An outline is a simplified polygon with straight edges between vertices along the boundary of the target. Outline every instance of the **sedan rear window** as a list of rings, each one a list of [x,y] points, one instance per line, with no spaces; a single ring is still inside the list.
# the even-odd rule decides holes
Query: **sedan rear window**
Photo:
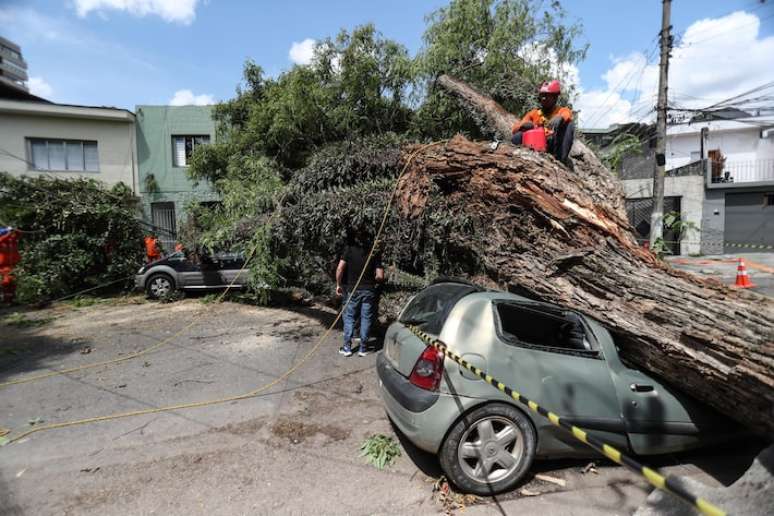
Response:
[[[433,334],[439,334],[448,316],[452,309],[460,299],[468,294],[479,291],[479,288],[471,285],[459,283],[440,283],[426,288],[416,295],[408,304],[401,315],[399,321],[404,324],[409,324],[421,327],[423,331]]]

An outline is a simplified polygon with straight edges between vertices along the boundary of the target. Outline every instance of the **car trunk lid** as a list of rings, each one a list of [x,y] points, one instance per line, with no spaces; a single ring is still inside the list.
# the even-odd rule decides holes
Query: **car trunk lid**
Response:
[[[402,376],[409,377],[418,359],[427,346],[425,342],[419,338],[404,324],[400,322],[396,322],[391,325],[386,334],[384,344],[385,356],[389,362]]]

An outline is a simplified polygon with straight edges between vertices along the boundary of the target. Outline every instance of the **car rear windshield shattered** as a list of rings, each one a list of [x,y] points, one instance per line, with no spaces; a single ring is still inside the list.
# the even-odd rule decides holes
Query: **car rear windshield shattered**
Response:
[[[459,300],[466,295],[478,291],[478,287],[459,283],[440,283],[427,288],[415,296],[404,310],[399,320],[402,324],[409,324],[421,327],[423,331],[433,334],[439,334],[448,315]]]

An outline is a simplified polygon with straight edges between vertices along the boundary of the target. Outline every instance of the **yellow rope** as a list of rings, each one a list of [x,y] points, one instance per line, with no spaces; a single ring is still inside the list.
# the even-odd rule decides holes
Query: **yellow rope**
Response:
[[[0,382],[0,388],[6,387],[12,385],[28,383],[51,377],[69,374],[93,368],[110,365],[134,359],[151,353],[168,344],[195,325],[199,319],[195,318],[189,323],[173,334],[154,345],[142,350],[114,359],[85,365],[72,368],[64,369],[4,382]],[[216,303],[221,302],[223,299],[232,288],[239,276],[237,274],[232,280],[227,287],[216,299]],[[254,256],[256,248],[253,246],[242,267],[246,268]],[[267,222],[267,225],[271,223],[279,210],[275,210]],[[278,203],[279,207],[287,194],[283,194]]]
[[[59,370],[0,383],[0,388],[20,384],[28,383],[55,376],[64,375],[88,369],[115,364],[121,362],[130,360],[150,353],[158,349],[172,341],[195,324],[196,320],[193,321],[174,334],[162,340],[156,344],[140,351],[133,353],[114,359],[61,370]]]
[[[325,341],[341,317],[351,300],[351,293],[334,320],[317,342],[302,358],[302,359],[280,376],[265,385],[243,394],[217,399],[186,403],[162,407],[132,411],[108,415],[50,424],[34,427],[10,439],[9,443],[17,442],[34,433],[45,431],[111,420],[177,410],[202,407],[246,399],[255,397],[281,382],[290,376],[310,358],[311,358]],[[407,160],[397,179],[391,195],[385,208],[383,216],[367,259],[352,292],[357,289],[374,254],[377,244],[386,224],[401,179],[412,161],[420,152],[444,142],[440,141],[424,145],[412,153]],[[170,339],[165,339],[166,343]]]

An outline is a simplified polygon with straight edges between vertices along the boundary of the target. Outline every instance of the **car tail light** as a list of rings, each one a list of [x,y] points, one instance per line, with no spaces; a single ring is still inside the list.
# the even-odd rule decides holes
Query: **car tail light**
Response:
[[[444,359],[444,355],[432,346],[428,346],[421,354],[414,367],[409,378],[410,382],[416,386],[427,390],[436,391],[439,387],[443,371]]]

